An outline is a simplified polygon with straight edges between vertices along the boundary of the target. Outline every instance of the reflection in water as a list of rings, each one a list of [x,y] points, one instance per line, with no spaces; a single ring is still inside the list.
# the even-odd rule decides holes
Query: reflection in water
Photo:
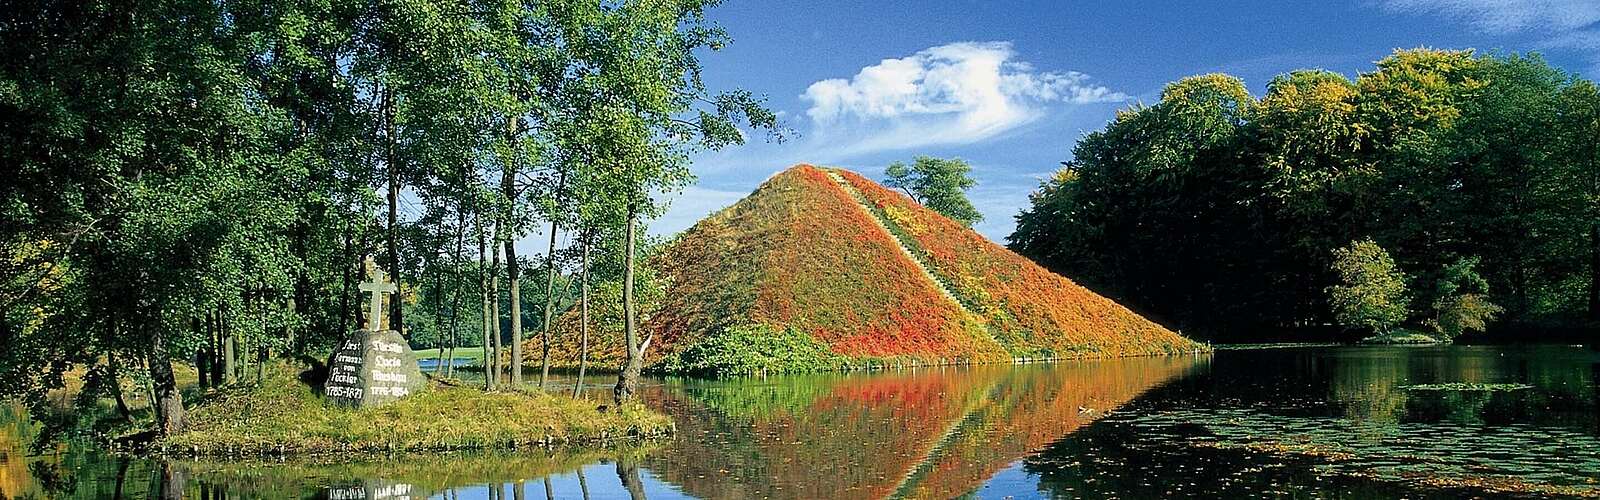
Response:
[[[1178,376],[1206,358],[1165,357],[1022,366],[975,366],[855,376],[821,375],[780,379],[760,384],[747,382],[695,383],[667,387],[651,396],[678,422],[678,432],[669,452],[649,456],[649,469],[696,498],[822,498],[951,497],[972,491],[1000,469],[1110,411],[1153,386]]]
[[[1175,357],[1080,362],[1048,365],[956,367],[873,374],[833,374],[736,381],[671,381],[648,389],[647,401],[676,418],[679,433],[671,440],[620,451],[415,455],[342,463],[340,457],[293,463],[188,461],[160,462],[112,458],[73,446],[31,462],[40,470],[1,478],[21,477],[18,484],[4,484],[6,495],[93,498],[117,496],[112,487],[128,497],[373,499],[378,498],[485,498],[489,499],[570,498],[818,498],[948,497],[974,491],[993,474],[1052,441],[1104,415],[1153,386],[1179,376],[1207,358]],[[57,466],[76,462],[70,485],[50,485]],[[604,468],[617,479],[591,481]],[[8,444],[25,438],[25,432],[12,432]],[[7,472],[26,460],[5,460]]]
[[[884,498],[1013,497],[1324,496],[1446,498],[1502,493],[1600,495],[1599,354],[1574,348],[1365,348],[1222,351],[1213,356],[1127,359],[1046,365],[956,367],[869,374],[831,374],[730,381],[659,380],[642,393],[649,404],[675,417],[678,433],[669,439],[617,450],[415,455],[280,462],[155,461],[121,458],[66,444],[28,454],[37,426],[0,404],[0,498],[418,498],[469,499]],[[1400,386],[1446,382],[1525,383],[1533,388],[1506,392],[1406,391]]]
[[[1355,497],[1460,498],[1488,493],[1537,496],[1600,496],[1600,421],[1596,401],[1598,354],[1571,347],[1500,347],[1368,348],[1219,352],[1207,372],[1161,388],[1086,431],[1068,436],[1025,461],[1024,471],[1040,476],[1039,489],[1061,496],[1100,496],[1113,493],[1125,498],[1152,498],[1178,494],[1211,497],[1269,496],[1322,496],[1332,491]],[[1529,384],[1532,389],[1512,391],[1405,391],[1399,386],[1454,382]]]

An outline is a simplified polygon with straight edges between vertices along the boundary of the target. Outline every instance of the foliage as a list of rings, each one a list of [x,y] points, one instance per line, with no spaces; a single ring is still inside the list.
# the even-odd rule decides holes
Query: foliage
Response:
[[[0,299],[0,397],[23,397],[42,412],[45,392],[65,385],[62,374],[81,366],[118,362],[149,366],[164,408],[163,433],[182,427],[182,405],[168,368],[190,360],[223,378],[236,377],[276,356],[320,351],[362,322],[359,262],[375,255],[400,285],[390,319],[420,345],[468,345],[483,337],[474,302],[506,300],[481,293],[475,278],[514,273],[524,260],[494,270],[466,253],[470,242],[493,238],[497,252],[541,220],[608,239],[662,210],[655,198],[690,183],[688,152],[743,142],[747,127],[777,132],[777,118],[749,91],[709,91],[701,79],[699,58],[728,44],[728,36],[704,15],[715,2],[547,2],[534,4],[404,0],[378,3],[210,2],[187,0],[134,5],[25,1],[8,6],[0,36],[0,161],[15,170],[0,190],[0,268],[5,277]],[[539,307],[516,307],[557,294],[532,294],[509,308],[513,325],[543,313]],[[553,261],[545,269],[560,275],[571,267]],[[612,244],[619,258],[632,252]]]
[[[1138,355],[1192,351],[1198,346],[1118,304],[993,243],[972,230],[850,171],[838,171],[873,207],[887,214],[898,214],[912,226],[927,229],[896,234],[929,262],[932,273],[950,288],[967,309],[981,318],[984,336],[994,336],[1012,356],[1059,357]],[[907,227],[907,223],[891,219],[891,226]]]
[[[1600,98],[1593,84],[1533,56],[1418,49],[1397,51],[1354,79],[1327,71],[1296,71],[1274,78],[1258,101],[1227,75],[1201,75],[1171,83],[1156,104],[1123,110],[1105,127],[1077,140],[1071,161],[1030,196],[1031,206],[1020,214],[1008,246],[1054,271],[1073,277],[1157,319],[1208,336],[1249,340],[1250,332],[1333,323],[1335,308],[1324,291],[1338,282],[1329,250],[1368,236],[1391,253],[1398,266],[1426,284],[1461,256],[1480,256],[1479,274],[1494,290],[1505,324],[1575,326],[1600,315],[1600,274],[1590,259],[1599,244],[1592,222],[1600,217],[1600,154]],[[1432,289],[1419,289],[1418,304],[1432,304]]]
[[[1461,259],[1445,267],[1435,287],[1432,308],[1435,315],[1427,323],[1436,333],[1446,338],[1453,338],[1468,331],[1483,331],[1489,321],[1502,312],[1503,308],[1488,301],[1488,283],[1474,270],[1480,261],[1475,257]]]
[[[1397,269],[1394,261],[1385,250],[1370,239],[1355,241],[1334,251],[1333,270],[1340,278],[1339,284],[1328,287],[1329,301],[1340,324],[1348,328],[1368,329],[1380,334],[1387,333],[1407,317],[1410,298],[1407,293],[1406,276]]]
[[[927,156],[917,156],[911,165],[896,161],[887,167],[885,185],[902,190],[923,206],[942,214],[969,227],[983,218],[966,197],[965,192],[977,183],[970,176],[971,167],[966,161],[956,158],[944,159]]]
[[[830,351],[828,347],[805,333],[789,328],[780,329],[765,325],[735,325],[713,334],[663,360],[662,369],[668,372],[708,376],[758,376],[823,371],[838,368],[841,358]]]
[[[661,348],[647,358],[656,370],[721,374],[775,373],[785,371],[1008,360],[1015,356],[1054,357],[1134,355],[1192,351],[1199,346],[987,241],[969,229],[856,174],[835,170],[850,186],[883,203],[861,202],[820,168],[802,164],[778,174],[744,199],[696,224],[647,258],[660,285],[658,310],[642,323]],[[955,266],[959,275],[934,271],[936,279],[959,292],[953,302],[896,246],[903,243],[925,258]],[[558,367],[576,366],[575,315],[569,311],[561,321],[554,349]],[[623,354],[606,340],[590,356],[598,366],[617,367]],[[790,359],[772,359],[766,354],[744,361],[739,354],[768,352],[781,346],[798,354]],[[612,339],[616,334],[607,327],[596,330],[597,338]],[[799,349],[810,344],[827,350]]]

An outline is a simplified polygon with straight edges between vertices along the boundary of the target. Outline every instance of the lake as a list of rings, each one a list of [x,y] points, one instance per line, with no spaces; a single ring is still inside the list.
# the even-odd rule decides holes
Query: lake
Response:
[[[172,462],[121,459],[63,444],[33,456],[26,449],[31,427],[13,409],[0,411],[0,497],[146,498],[165,488],[184,491],[189,498],[652,498],[1088,498],[1237,497],[1241,496],[1458,498],[1469,496],[1600,496],[1600,353],[1577,347],[1309,347],[1221,350],[1211,355],[1008,366],[949,367],[864,374],[830,374],[727,381],[655,379],[642,391],[649,404],[677,419],[674,437],[613,450],[503,453],[460,453],[304,461]]]

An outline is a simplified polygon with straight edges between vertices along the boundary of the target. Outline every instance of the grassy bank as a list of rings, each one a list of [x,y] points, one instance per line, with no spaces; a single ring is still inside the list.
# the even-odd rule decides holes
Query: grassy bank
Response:
[[[485,392],[479,389],[436,384],[428,390],[383,407],[357,410],[328,405],[312,388],[298,379],[300,369],[280,364],[269,370],[268,376],[261,384],[224,389],[205,397],[190,409],[187,431],[155,443],[155,452],[174,455],[314,454],[356,451],[406,451],[509,448],[532,446],[602,444],[609,441],[663,435],[671,431],[672,421],[637,404],[601,410],[594,401],[534,392]]]

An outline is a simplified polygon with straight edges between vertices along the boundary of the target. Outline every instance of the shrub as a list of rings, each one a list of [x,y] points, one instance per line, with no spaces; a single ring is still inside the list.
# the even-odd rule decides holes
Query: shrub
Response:
[[[1478,274],[1475,268],[1479,261],[1477,257],[1461,258],[1454,263],[1445,266],[1435,289],[1435,299],[1432,305],[1435,316],[1425,323],[1437,334],[1448,338],[1452,338],[1468,331],[1483,331],[1488,323],[1504,309],[1488,300],[1488,282]]]
[[[1406,318],[1409,304],[1404,275],[1387,252],[1370,239],[1351,241],[1348,246],[1334,250],[1333,270],[1338,274],[1341,284],[1328,287],[1329,300],[1337,321],[1346,328],[1367,328],[1379,334],[1387,333]]]
[[[833,369],[843,362],[842,357],[830,351],[828,347],[809,335],[791,328],[779,328],[758,324],[743,324],[729,327],[690,346],[664,362],[664,370],[671,372],[710,376],[743,376],[811,372]]]

